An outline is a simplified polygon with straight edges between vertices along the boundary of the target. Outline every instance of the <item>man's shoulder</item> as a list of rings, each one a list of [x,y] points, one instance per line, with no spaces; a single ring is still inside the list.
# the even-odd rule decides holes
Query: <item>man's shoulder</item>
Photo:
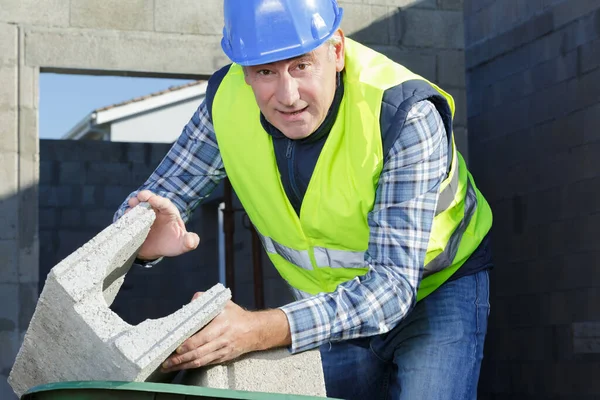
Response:
[[[227,74],[232,64],[228,64],[217,71],[210,77],[208,83],[207,87],[205,100],[208,112],[212,120],[212,107],[215,95],[220,85],[224,78]]]
[[[425,102],[429,102],[440,94],[424,81],[416,81],[408,81],[390,88],[385,91],[383,96],[381,108],[380,123],[384,156],[386,159],[390,150],[400,137],[409,113],[418,103]],[[432,112],[438,112],[433,103],[431,108]]]

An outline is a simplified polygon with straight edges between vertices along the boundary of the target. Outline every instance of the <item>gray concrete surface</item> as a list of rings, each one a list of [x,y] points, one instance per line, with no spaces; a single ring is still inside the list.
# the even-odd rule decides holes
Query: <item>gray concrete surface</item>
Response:
[[[171,315],[157,320],[147,320],[135,326],[129,325],[109,308],[119,289],[138,249],[145,239],[155,218],[154,212],[145,205],[137,207],[95,237],[52,269],[48,276],[34,314],[8,380],[17,395],[21,395],[28,389],[37,385],[54,382],[86,380],[145,381],[182,342],[209,322],[220,312],[231,297],[229,290],[220,285],[215,286],[198,298]]]
[[[191,370],[186,372],[183,379],[184,384],[216,388],[273,393],[291,394],[326,397],[326,392],[320,354],[318,350],[313,350],[294,355],[291,355],[287,349],[276,349],[268,351],[252,353],[230,363],[197,370]]]

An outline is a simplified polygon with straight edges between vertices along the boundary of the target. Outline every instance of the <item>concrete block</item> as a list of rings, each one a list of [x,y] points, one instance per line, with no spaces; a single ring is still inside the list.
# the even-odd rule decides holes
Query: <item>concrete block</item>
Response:
[[[9,332],[18,331],[18,325],[19,305],[18,301],[19,285],[16,283],[0,283],[0,303],[2,306],[0,309],[0,332]]]
[[[18,142],[17,125],[18,113],[16,108],[9,108],[5,106],[0,108],[0,152],[18,152]]]
[[[29,157],[34,156],[39,158],[38,117],[38,110],[36,109],[25,107],[21,107],[19,110],[19,151],[21,155]],[[39,168],[37,161],[33,160],[35,168]],[[26,161],[22,157],[21,160]]]
[[[36,110],[38,109],[39,99],[39,68],[22,65],[19,68],[19,106],[22,108],[26,108]]]
[[[41,29],[31,27],[25,31],[25,53],[28,65],[70,69],[80,69],[178,74],[182,76],[197,77],[201,75],[210,76],[219,68],[229,63],[220,46],[220,38],[216,36],[209,36],[142,32],[112,31],[72,29]],[[198,57],[197,49],[202,49],[202,57]]]
[[[589,43],[582,45],[579,50],[580,64],[580,73],[586,73],[596,68],[600,67],[600,39],[598,39]]]
[[[80,185],[86,183],[86,169],[83,162],[79,162],[67,161],[63,161],[58,164],[59,183],[64,184],[76,184]]]
[[[0,282],[5,283],[18,283],[18,258],[17,254],[18,244],[17,240],[0,240]]]
[[[0,152],[0,182],[3,182],[0,186],[0,199],[6,199],[17,194],[18,188],[18,155],[13,152]]]
[[[582,322],[578,323],[573,323],[572,327],[573,331],[573,346],[575,354],[600,354],[600,322]]]
[[[193,0],[180,0],[176,2],[168,0],[155,0],[155,6],[154,10],[155,14],[155,30],[159,32],[172,32],[207,35],[221,35],[223,27],[223,2],[219,1],[208,1],[200,2]]]
[[[18,76],[16,63],[15,65],[3,66],[0,67],[0,108],[17,109],[17,88],[18,83],[17,76]]]
[[[17,64],[18,46],[18,28],[16,25],[12,25],[0,23],[0,66],[15,65]]]
[[[0,240],[8,240],[17,239],[18,235],[18,208],[19,204],[17,196],[12,195],[4,199],[1,195],[0,198],[0,225],[3,229],[0,229]],[[2,167],[1,163],[0,167]]]
[[[567,1],[556,5],[552,10],[554,17],[554,25],[556,29],[568,23],[593,12],[600,8],[597,0],[579,0],[575,2]]]
[[[132,166],[130,163],[107,163],[91,162],[87,171],[87,178],[86,182],[89,184],[100,185],[132,185],[137,183],[132,182],[131,176]]]
[[[407,9],[402,11],[404,26],[402,29],[404,33],[401,39],[401,45],[406,46],[434,48],[449,49],[464,49],[464,34],[463,13],[456,11],[423,10],[417,9]]]
[[[443,87],[452,87],[465,88],[465,76],[466,72],[465,67],[465,54],[463,50],[458,50],[452,51],[439,51],[437,55],[437,75],[436,82]]]
[[[344,30],[345,34],[358,41],[365,44],[373,44],[384,45],[391,44],[391,35],[394,28],[393,26],[394,20],[393,16],[396,11],[396,9],[385,6],[374,5],[370,4],[357,4],[340,2],[340,6],[344,8],[344,17],[342,21],[341,28]]]
[[[208,368],[187,371],[183,379],[184,384],[216,388],[249,391],[316,396],[326,396],[321,360],[319,350],[313,350],[291,356],[285,348],[261,352],[251,353],[229,364],[219,365]]]
[[[541,90],[566,80],[572,79],[577,76],[578,62],[578,52],[575,50],[560,56],[553,59],[534,66],[531,70],[531,77],[534,90]]]
[[[34,0],[3,0],[0,9],[0,21],[25,25],[33,25],[49,27],[49,26],[58,27],[66,27],[69,23],[69,2],[62,0],[48,0],[41,2]]]
[[[142,381],[157,379],[159,366],[184,340],[200,329],[219,313],[231,297],[230,292],[221,285],[217,285],[173,314],[156,320],[147,320],[136,326],[129,325],[108,308],[116,295],[139,247],[145,239],[155,217],[154,211],[142,206],[136,208],[118,221],[105,229],[83,246],[54,267],[48,276],[30,325],[9,377],[9,382],[18,395],[35,385],[52,382],[86,380]]]
[[[150,31],[154,30],[154,0],[132,0],[125,2],[117,0],[107,0],[100,2],[93,0],[70,0],[70,27],[123,30]]]
[[[373,49],[382,53],[392,60],[401,64],[415,73],[420,75],[432,81],[436,81],[436,57],[435,52],[428,49],[411,49],[399,48],[395,46],[372,46]]]
[[[454,10],[461,11],[462,13],[464,0],[440,0],[439,3],[440,8],[444,10]]]
[[[32,316],[35,310],[38,297],[38,286],[37,282],[29,283],[19,283],[19,313],[18,326],[19,332],[25,332],[29,325]]]

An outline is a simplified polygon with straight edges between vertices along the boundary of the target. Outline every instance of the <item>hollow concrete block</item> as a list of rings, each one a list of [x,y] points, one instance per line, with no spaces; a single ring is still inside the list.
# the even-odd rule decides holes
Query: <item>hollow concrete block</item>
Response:
[[[158,367],[182,342],[212,320],[224,307],[231,296],[230,291],[218,284],[173,314],[160,319],[145,321],[136,326],[129,325],[109,309],[139,248],[145,239],[155,218],[154,213],[146,204],[135,208],[54,267],[49,274],[8,380],[16,394],[20,396],[32,386],[54,382],[88,380],[121,381],[142,381],[163,379]]]
[[[326,392],[320,354],[318,350],[314,350],[292,355],[285,349],[275,349],[266,351],[251,353],[230,363],[211,367],[187,371],[182,379],[182,384],[234,390],[326,397]]]

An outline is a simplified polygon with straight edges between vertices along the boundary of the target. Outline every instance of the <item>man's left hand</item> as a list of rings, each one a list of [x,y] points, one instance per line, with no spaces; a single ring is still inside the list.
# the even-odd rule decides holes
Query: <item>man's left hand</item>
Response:
[[[217,364],[232,360],[248,352],[289,345],[291,342],[289,326],[285,313],[279,309],[255,312],[245,310],[231,301],[229,301],[222,312],[200,331],[189,338],[177,348],[175,353],[164,362],[162,372],[168,372],[199,367],[213,364]],[[194,299],[201,294],[196,292]]]

